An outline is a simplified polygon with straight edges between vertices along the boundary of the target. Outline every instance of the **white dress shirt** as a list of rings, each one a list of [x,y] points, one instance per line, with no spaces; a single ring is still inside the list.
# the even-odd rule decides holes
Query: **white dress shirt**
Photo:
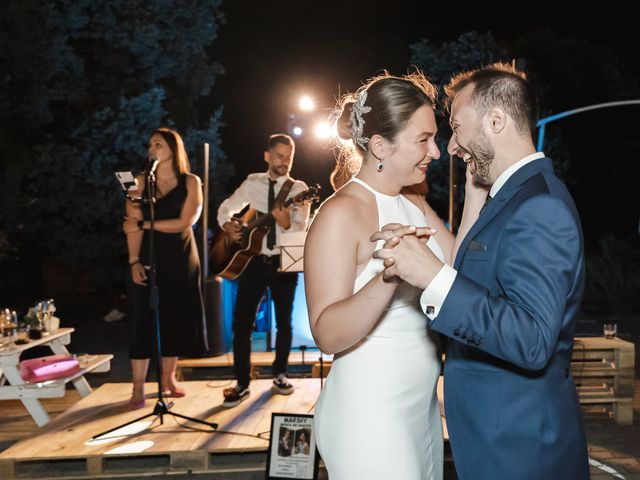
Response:
[[[439,311],[452,287],[457,275],[457,271],[452,267],[445,264],[424,291],[420,298],[421,307],[430,320],[434,320],[438,315]],[[545,157],[544,152],[536,152],[525,157],[508,168],[496,179],[490,190],[489,195],[493,198],[515,172],[532,161]]]
[[[232,195],[222,202],[218,210],[217,219],[218,224],[222,227],[224,223],[230,221],[233,215],[239,212],[248,205],[262,214],[268,213],[269,174],[266,172],[250,174],[244,182],[236,189]],[[276,223],[276,245],[280,245],[280,237],[283,232],[305,231],[309,217],[310,203],[305,203],[300,205],[293,205],[291,212],[291,226],[287,231]],[[274,193],[277,197],[284,183],[289,179],[294,181],[290,191],[287,196],[287,200],[308,189],[307,185],[303,181],[293,180],[289,175],[277,177],[274,187]],[[272,250],[266,247],[267,235],[264,236],[262,245],[261,254],[269,256],[280,254],[280,250],[276,248]]]

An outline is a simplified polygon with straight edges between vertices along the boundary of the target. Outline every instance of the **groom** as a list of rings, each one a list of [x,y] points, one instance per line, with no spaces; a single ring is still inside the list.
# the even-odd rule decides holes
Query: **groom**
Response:
[[[386,277],[397,276],[424,290],[420,300],[432,329],[449,338],[445,367],[445,408],[455,466],[460,480],[518,479],[577,480],[589,478],[588,458],[581,412],[570,369],[576,314],[580,306],[584,282],[584,261],[582,232],[576,208],[564,184],[554,174],[551,160],[535,150],[531,133],[536,123],[536,101],[532,87],[521,72],[507,64],[496,64],[456,76],[446,88],[453,132],[448,151],[464,159],[473,172],[474,186],[489,189],[488,201],[460,245],[453,267],[441,263],[425,246],[414,228],[393,226],[372,238],[388,240],[375,256],[385,259]]]

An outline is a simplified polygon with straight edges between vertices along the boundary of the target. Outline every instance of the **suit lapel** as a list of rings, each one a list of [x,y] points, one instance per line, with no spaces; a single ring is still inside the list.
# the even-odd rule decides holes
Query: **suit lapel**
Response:
[[[533,161],[525,165],[513,174],[495,196],[480,215],[465,237],[458,250],[454,263],[454,268],[458,269],[467,250],[470,242],[476,237],[479,232],[483,230],[517,192],[524,183],[532,177],[544,170],[548,170],[553,171],[551,159],[547,158],[542,158]]]

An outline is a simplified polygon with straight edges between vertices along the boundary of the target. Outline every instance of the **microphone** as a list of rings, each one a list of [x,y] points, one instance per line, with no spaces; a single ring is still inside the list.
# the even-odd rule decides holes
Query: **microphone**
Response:
[[[159,159],[157,155],[153,155],[149,157],[148,167],[148,173],[150,174],[154,174],[157,167],[159,163]]]

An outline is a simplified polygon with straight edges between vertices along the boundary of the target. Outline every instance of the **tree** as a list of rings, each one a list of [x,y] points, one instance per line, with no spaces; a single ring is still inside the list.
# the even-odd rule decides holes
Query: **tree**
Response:
[[[120,230],[123,199],[112,172],[142,166],[149,134],[160,125],[174,126],[182,133],[193,165],[195,150],[204,140],[214,145],[210,177],[224,183],[234,171],[221,152],[219,130],[222,125],[222,107],[213,111],[203,106],[223,68],[209,56],[207,49],[217,37],[220,24],[224,22],[220,0],[158,0],[151,2],[135,0],[16,0],[5,2],[0,31],[0,67],[5,74],[0,85],[0,119],[7,127],[0,135],[5,155],[0,166],[3,194],[0,206],[0,236],[11,239],[12,248],[27,244],[41,254],[62,257],[69,261],[91,260],[94,264],[108,264],[116,257],[124,254],[125,246]]]

